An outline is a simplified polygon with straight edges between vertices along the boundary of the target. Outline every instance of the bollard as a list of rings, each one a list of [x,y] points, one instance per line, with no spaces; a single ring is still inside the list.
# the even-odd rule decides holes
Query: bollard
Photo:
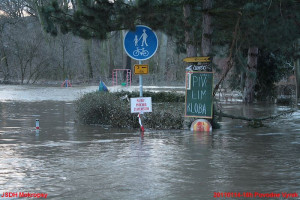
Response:
[[[39,119],[36,119],[36,130],[39,130]]]

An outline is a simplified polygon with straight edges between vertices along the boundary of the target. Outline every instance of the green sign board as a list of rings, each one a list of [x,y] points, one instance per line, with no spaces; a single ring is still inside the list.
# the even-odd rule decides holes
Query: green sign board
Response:
[[[212,118],[213,98],[213,73],[211,72],[202,72],[188,71],[190,72],[186,72],[186,85],[185,108],[185,116],[187,117],[210,118]]]

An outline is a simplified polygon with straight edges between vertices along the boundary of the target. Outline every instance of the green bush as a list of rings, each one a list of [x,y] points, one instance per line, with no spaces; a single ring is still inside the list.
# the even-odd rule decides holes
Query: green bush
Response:
[[[153,112],[151,113],[146,113],[144,118],[144,122],[147,127],[155,129],[183,129],[184,127],[184,116],[183,118],[184,110],[184,104],[180,103],[170,103],[166,102],[164,103],[158,104],[154,104],[153,107]]]
[[[138,128],[139,126],[137,115],[136,113],[132,114],[130,111],[130,104],[127,100],[122,100],[120,97],[127,94],[129,98],[133,97],[137,94],[124,92],[114,93],[94,92],[86,94],[82,97],[76,101],[76,111],[78,115],[79,121],[85,124],[90,124],[109,125],[112,127],[127,127]],[[184,119],[183,115],[184,113],[184,103],[153,103],[153,113],[144,113],[143,122],[145,128],[162,129],[183,129]],[[160,94],[154,98],[159,98],[159,96],[166,98],[175,97],[172,99],[176,102],[179,98],[175,94],[174,96],[170,93],[164,96]],[[144,93],[146,97],[149,95]],[[155,92],[150,94],[156,94]]]
[[[79,121],[85,124],[91,124],[110,125],[113,127],[139,127],[138,122],[134,116],[130,112],[130,108],[128,103],[122,100],[117,96],[112,93],[100,92],[95,92],[86,94],[78,100],[76,102],[76,111],[78,114]]]

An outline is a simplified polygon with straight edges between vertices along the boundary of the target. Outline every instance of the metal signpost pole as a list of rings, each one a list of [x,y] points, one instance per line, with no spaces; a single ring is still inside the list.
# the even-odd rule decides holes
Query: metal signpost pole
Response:
[[[139,83],[140,97],[143,97],[143,75],[139,75]],[[143,133],[144,132],[144,128],[142,124],[143,124],[143,119],[142,115],[143,117],[143,112],[140,112],[139,115],[141,122],[140,121],[141,125],[141,129]],[[140,59],[139,62],[140,66],[142,63],[142,62]]]
[[[143,97],[143,75],[139,75],[139,85],[140,97]],[[143,61],[139,60],[139,64],[142,64],[142,62]]]

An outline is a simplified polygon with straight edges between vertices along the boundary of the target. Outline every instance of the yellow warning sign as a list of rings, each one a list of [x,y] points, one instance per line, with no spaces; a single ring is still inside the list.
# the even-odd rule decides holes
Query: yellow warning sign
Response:
[[[146,64],[138,64],[134,65],[134,74],[137,75],[142,75],[149,74],[149,66]]]

